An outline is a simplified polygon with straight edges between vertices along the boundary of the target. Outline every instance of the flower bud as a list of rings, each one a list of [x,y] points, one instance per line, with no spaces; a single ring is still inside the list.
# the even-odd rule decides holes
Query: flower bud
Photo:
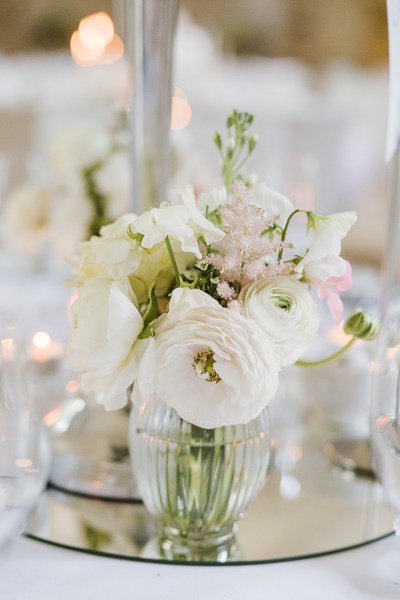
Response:
[[[364,312],[360,309],[357,309],[349,315],[344,324],[343,329],[345,333],[352,335],[360,339],[368,341],[375,339],[379,332],[379,324],[376,318],[372,315]]]

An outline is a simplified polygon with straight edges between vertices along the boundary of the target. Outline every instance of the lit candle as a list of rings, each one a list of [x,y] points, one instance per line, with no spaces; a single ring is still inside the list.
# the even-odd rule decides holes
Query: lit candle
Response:
[[[48,333],[44,331],[39,331],[34,334],[32,338],[32,342],[27,349],[28,358],[38,371],[45,372],[53,370],[57,367],[63,355],[64,349],[63,344],[52,339]]]

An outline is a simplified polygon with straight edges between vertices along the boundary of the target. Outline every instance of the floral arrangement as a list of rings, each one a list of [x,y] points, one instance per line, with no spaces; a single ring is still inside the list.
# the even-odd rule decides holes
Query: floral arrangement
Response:
[[[46,181],[32,179],[25,182],[12,191],[5,204],[4,215],[5,231],[8,239],[18,250],[27,253],[39,253],[44,243],[50,241],[60,256],[76,251],[77,244],[94,234],[98,234],[102,226],[112,221],[126,212],[129,204],[130,184],[130,160],[125,117],[121,117],[109,126],[100,127],[87,123],[75,123],[59,131],[50,142]]]
[[[151,209],[140,215],[126,214],[80,245],[79,253],[71,259],[79,295],[72,308],[73,324],[68,347],[69,362],[75,370],[83,371],[82,383],[89,390],[100,392],[106,409],[116,409],[126,405],[129,390],[133,384],[132,400],[139,404],[155,396],[177,411],[181,418],[205,429],[234,424],[244,424],[256,417],[275,395],[281,369],[296,362],[308,365],[300,359],[318,332],[320,315],[317,299],[326,299],[334,318],[341,319],[343,307],[339,294],[351,286],[351,267],[340,255],[342,241],[356,220],[354,211],[323,216],[296,208],[288,198],[260,183],[254,185],[241,174],[242,166],[255,147],[257,138],[249,132],[254,117],[234,110],[227,120],[228,139],[224,143],[220,134],[215,134],[214,141],[221,157],[224,185],[196,196],[190,186],[176,193],[176,202]],[[375,321],[358,310],[345,322],[345,330],[353,336],[347,347],[358,337],[371,340],[377,332]],[[299,220],[304,228],[299,244],[290,239],[295,220]]]

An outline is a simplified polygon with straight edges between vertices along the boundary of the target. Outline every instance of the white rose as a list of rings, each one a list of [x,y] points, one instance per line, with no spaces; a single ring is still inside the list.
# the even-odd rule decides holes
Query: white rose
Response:
[[[7,199],[4,209],[4,214],[5,232],[9,242],[17,248],[25,252],[34,252],[38,251],[48,235],[50,218],[52,207],[52,197],[48,188],[40,184],[32,182],[27,182],[14,190]]]
[[[317,332],[319,325],[319,313],[318,308],[311,295],[304,285],[292,277],[288,276],[275,276],[257,281],[243,289],[239,297],[243,304],[243,311],[246,317],[253,319],[275,344],[279,349],[283,366],[294,363],[304,352]]]
[[[104,393],[103,402],[107,410],[119,408],[125,405],[127,400],[127,389],[135,380],[137,373],[136,353],[141,352],[141,345],[148,344],[146,340],[136,340],[143,328],[143,319],[135,305],[136,301],[128,283],[111,281],[102,279],[89,280],[78,291],[78,297],[72,307],[73,324],[67,347],[67,354],[70,365],[75,371],[84,371],[81,381],[87,390]]]
[[[341,251],[341,240],[345,237],[357,218],[356,213],[352,211],[337,213],[316,221],[313,241],[308,251],[304,257],[295,268],[296,272],[301,273],[305,273],[307,277],[320,279],[321,281],[325,281],[331,277],[339,277],[343,276],[346,270],[346,262],[339,256]]]
[[[140,233],[144,236],[140,245],[144,248],[152,248],[168,237],[177,241],[182,251],[193,254],[197,257],[201,258],[198,242],[198,237],[203,237],[208,245],[220,240],[226,235],[202,215],[196,206],[193,191],[188,187],[182,194],[182,205],[170,206],[163,206],[159,208],[153,208],[145,212],[135,220],[132,228],[136,233]]]
[[[198,198],[197,203],[197,207],[202,214],[210,213],[222,207],[226,204],[227,198],[227,192],[225,186],[218,188],[214,188],[209,191],[201,193]]]
[[[269,216],[279,215],[278,224],[283,228],[291,213],[295,210],[295,208],[290,200],[280,193],[267,187],[266,183],[259,183],[250,190],[251,201],[256,205],[262,208],[267,212]]]
[[[211,428],[233,424],[244,424],[257,416],[277,392],[279,363],[275,356],[277,350],[257,324],[235,312],[222,307],[206,293],[196,290],[177,288],[172,294],[169,312],[155,323],[155,337],[141,363],[134,396],[136,402],[140,396],[144,402],[150,393],[155,393],[168,405],[175,409],[182,418],[200,427]]]

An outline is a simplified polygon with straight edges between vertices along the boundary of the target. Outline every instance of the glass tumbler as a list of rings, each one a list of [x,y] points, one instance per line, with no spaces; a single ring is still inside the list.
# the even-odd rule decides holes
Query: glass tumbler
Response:
[[[4,313],[0,313],[0,549],[23,531],[26,518],[46,484],[49,464],[48,446],[41,420],[30,400],[29,389],[25,374],[24,348],[15,321]]]

